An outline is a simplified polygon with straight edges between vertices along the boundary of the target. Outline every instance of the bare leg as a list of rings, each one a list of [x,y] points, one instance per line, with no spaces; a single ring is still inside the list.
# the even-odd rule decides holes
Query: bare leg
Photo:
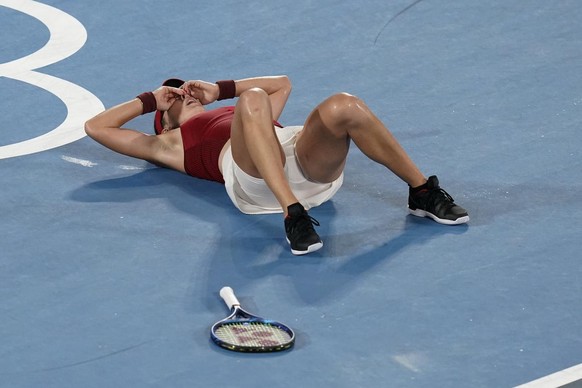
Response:
[[[363,101],[354,96],[344,93],[340,93],[330,97],[323,102],[310,114],[297,141],[296,151],[302,168],[310,179],[321,182],[329,182],[337,178],[341,173],[344,167],[351,139],[364,154],[374,161],[383,165],[412,187],[423,185],[427,180],[387,128],[371,111]]]
[[[292,204],[298,202],[290,187],[284,172],[285,155],[276,136],[272,120],[271,106],[267,95],[262,89],[254,88],[243,92],[237,102],[231,133],[231,143],[233,158],[237,165],[249,175],[264,179],[267,185],[283,208],[285,217],[287,214],[287,207]]]

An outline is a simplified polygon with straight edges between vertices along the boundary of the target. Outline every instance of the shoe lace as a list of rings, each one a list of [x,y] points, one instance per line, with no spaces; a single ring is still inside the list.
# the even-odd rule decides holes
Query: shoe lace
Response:
[[[290,218],[289,227],[289,231],[291,234],[295,234],[299,232],[303,235],[309,233],[314,230],[313,226],[320,226],[320,223],[316,219],[312,217],[306,212],[302,214],[294,216]]]
[[[454,199],[443,189],[439,187],[432,190],[428,193],[427,202],[429,204],[433,206],[431,207],[435,207],[440,204],[441,206],[445,205],[450,208],[450,207],[454,206]]]

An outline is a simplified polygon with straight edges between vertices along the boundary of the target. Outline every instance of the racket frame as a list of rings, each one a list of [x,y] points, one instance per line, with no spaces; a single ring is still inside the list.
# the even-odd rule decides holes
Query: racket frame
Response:
[[[232,351],[243,352],[274,352],[286,350],[292,347],[295,341],[295,335],[292,329],[280,322],[269,320],[253,314],[241,308],[240,304],[234,293],[230,287],[223,287],[220,292],[220,295],[231,310],[231,314],[227,317],[215,323],[211,329],[211,338],[215,344],[221,347]],[[288,341],[282,344],[259,346],[243,346],[227,342],[219,338],[215,333],[221,327],[234,323],[238,323],[243,325],[257,323],[263,323],[268,325],[277,327],[287,333],[291,337]]]

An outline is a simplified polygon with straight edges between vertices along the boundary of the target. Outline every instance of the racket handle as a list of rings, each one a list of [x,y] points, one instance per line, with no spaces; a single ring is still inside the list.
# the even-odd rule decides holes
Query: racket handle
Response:
[[[231,309],[235,306],[240,306],[240,304],[234,293],[233,289],[231,287],[225,286],[220,291],[220,295],[229,308],[230,309]]]

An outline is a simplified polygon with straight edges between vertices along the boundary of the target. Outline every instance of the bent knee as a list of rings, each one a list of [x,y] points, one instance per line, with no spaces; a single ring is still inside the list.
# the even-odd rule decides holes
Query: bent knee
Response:
[[[239,97],[238,103],[250,107],[261,107],[265,104],[269,104],[269,98],[267,93],[263,89],[256,87],[247,90],[241,93]]]
[[[327,119],[332,121],[335,125],[342,125],[352,123],[360,118],[364,105],[363,101],[354,95],[348,93],[342,92],[333,95],[323,102],[320,108],[321,113],[325,115]]]
[[[346,92],[341,92],[333,95],[329,97],[326,101],[328,101],[332,104],[337,105],[344,106],[356,103],[360,99],[354,95],[350,94]]]

